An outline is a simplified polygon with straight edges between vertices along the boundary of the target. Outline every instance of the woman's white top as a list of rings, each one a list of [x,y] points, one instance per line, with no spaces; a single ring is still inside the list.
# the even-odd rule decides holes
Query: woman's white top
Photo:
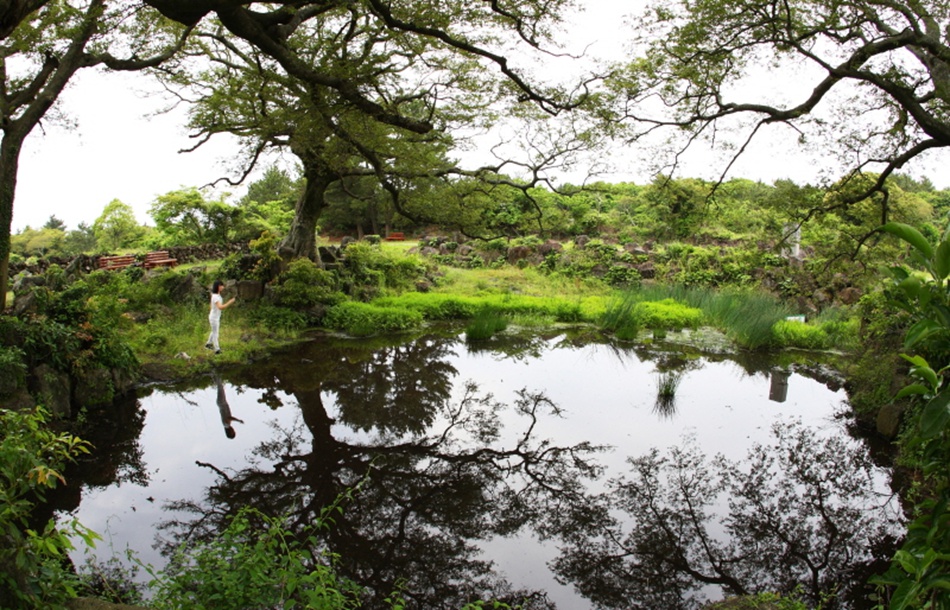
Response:
[[[221,309],[217,306],[223,303],[223,299],[220,293],[210,295],[211,299],[209,319],[212,320],[220,320],[221,314]]]

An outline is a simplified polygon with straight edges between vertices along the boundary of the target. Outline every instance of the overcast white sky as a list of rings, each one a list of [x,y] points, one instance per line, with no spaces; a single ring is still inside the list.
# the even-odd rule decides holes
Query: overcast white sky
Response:
[[[191,145],[184,128],[184,109],[157,117],[153,112],[167,103],[143,93],[154,86],[142,75],[102,74],[88,69],[79,74],[60,100],[60,106],[77,125],[72,129],[48,123],[28,136],[22,155],[13,218],[14,233],[28,226],[40,228],[53,214],[73,230],[80,222],[92,223],[111,200],[118,199],[132,206],[141,222],[149,222],[147,212],[152,201],[159,195],[184,187],[203,186],[227,174],[226,165],[236,149],[234,142],[223,138],[193,153],[179,154],[179,150]],[[828,166],[824,160],[790,152],[793,146],[780,143],[781,130],[761,135],[756,144],[731,170],[729,176],[770,182],[787,177],[800,183],[817,182],[821,171]],[[588,6],[586,15],[571,20],[572,35],[580,44],[591,43],[591,55],[616,57],[623,52],[623,43],[629,31],[622,17],[632,4],[600,0],[580,0]],[[679,175],[716,178],[725,165],[701,147],[691,150]],[[603,176],[605,180],[644,183],[650,179],[645,167],[619,149],[614,152],[620,168],[616,173]],[[940,188],[950,187],[950,177],[938,170],[947,155],[933,155],[909,168],[911,174],[928,176]],[[222,187],[218,190],[240,195],[243,189]]]

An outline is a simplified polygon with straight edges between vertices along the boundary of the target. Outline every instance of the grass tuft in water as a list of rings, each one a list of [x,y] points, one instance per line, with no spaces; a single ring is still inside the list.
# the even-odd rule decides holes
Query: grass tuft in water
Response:
[[[688,288],[682,286],[650,285],[626,292],[618,304],[608,307],[608,313],[604,315],[604,320],[617,325],[616,318],[624,315],[633,317],[637,315],[636,303],[673,302],[701,310],[706,323],[720,329],[739,345],[749,349],[756,349],[775,344],[773,325],[795,312],[767,293],[745,290],[716,290]],[[683,326],[693,326],[696,322],[689,318],[682,318],[690,321]],[[664,324],[653,324],[649,326],[662,328]],[[666,328],[676,328],[674,324]],[[601,327],[610,330],[606,325]]]
[[[683,376],[681,372],[673,371],[657,373],[656,380],[657,393],[653,412],[666,418],[670,418],[676,413],[676,394]]]
[[[466,326],[466,340],[471,341],[490,339],[493,335],[506,329],[508,325],[508,319],[498,311],[490,308],[485,308],[479,312],[471,322]]]

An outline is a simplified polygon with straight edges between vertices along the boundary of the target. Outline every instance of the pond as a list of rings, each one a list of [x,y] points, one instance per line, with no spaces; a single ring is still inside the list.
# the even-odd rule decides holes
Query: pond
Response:
[[[841,608],[868,608],[866,576],[890,557],[899,520],[886,467],[875,463],[864,442],[850,436],[845,392],[822,375],[782,365],[761,354],[733,357],[690,354],[682,350],[615,344],[562,334],[499,338],[472,346],[453,332],[435,332],[408,339],[346,339],[323,336],[245,367],[222,370],[199,382],[147,388],[116,424],[124,433],[93,439],[98,452],[81,470],[74,515],[105,538],[95,553],[103,558],[130,549],[144,562],[161,568],[164,551],[184,539],[211,535],[241,506],[250,505],[304,527],[345,490],[361,485],[326,535],[325,545],[342,557],[340,570],[367,588],[366,608],[382,607],[382,599],[400,586],[411,608],[458,608],[477,597],[506,599],[539,608],[690,608],[731,593],[789,589],[801,582],[805,598],[837,589]]]

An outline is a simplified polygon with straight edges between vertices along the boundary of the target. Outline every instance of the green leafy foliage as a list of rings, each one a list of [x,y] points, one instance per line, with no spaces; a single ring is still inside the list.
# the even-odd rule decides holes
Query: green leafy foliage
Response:
[[[73,519],[58,524],[51,519],[42,529],[32,529],[27,522],[35,502],[43,500],[46,491],[64,482],[61,472],[66,463],[83,453],[88,453],[88,444],[73,435],[55,432],[46,427],[47,417],[42,408],[29,412],[0,409],[0,598],[4,606],[29,609],[63,608],[66,600],[75,595],[76,580],[66,566],[67,553],[74,548],[70,536],[91,545],[98,536]]]
[[[772,328],[775,343],[780,346],[787,347],[794,347],[806,349],[824,349],[830,347],[830,339],[822,327],[808,324],[803,321],[789,320],[779,320]]]
[[[340,272],[340,284],[349,295],[361,300],[369,300],[380,295],[385,291],[399,291],[414,288],[416,282],[424,278],[429,268],[427,263],[415,256],[401,256],[364,242],[359,242],[348,245],[344,251],[343,266]]]
[[[497,333],[505,330],[508,326],[508,319],[498,311],[491,308],[482,308],[469,323],[466,327],[465,332],[467,341],[476,341],[488,339]]]
[[[155,223],[156,228],[161,237],[155,241],[158,246],[173,246],[215,243],[220,244],[227,243],[233,235],[242,213],[241,209],[228,204],[224,200],[207,201],[197,188],[168,192],[156,198],[150,207],[149,214]]]
[[[270,517],[250,507],[244,507],[231,519],[226,529],[212,540],[179,548],[161,574],[154,573],[150,588],[155,594],[149,605],[157,610],[187,608],[198,610],[242,610],[249,608],[315,609],[340,610],[359,607],[360,588],[354,583],[339,576],[334,568],[339,558],[327,552],[321,553],[311,550],[320,547],[313,530],[300,535],[294,534],[277,518]],[[326,524],[322,519],[313,529]]]
[[[950,351],[945,344],[950,332],[950,295],[945,282],[950,271],[950,235],[945,234],[935,248],[913,227],[898,223],[888,223],[881,228],[911,246],[910,258],[923,273],[916,273],[903,267],[892,267],[891,271],[896,290],[895,302],[909,314],[912,324],[905,334],[904,348],[917,350],[924,355],[903,355],[910,366],[909,374],[915,381],[902,389],[896,397],[917,396],[922,404],[916,425],[904,441],[908,453],[918,456],[918,466],[924,478],[924,483],[902,548],[895,554],[890,569],[875,581],[879,586],[883,607],[895,610],[926,608],[942,608],[950,606],[950,470],[950,386],[946,382],[946,374],[950,367]]]
[[[336,289],[337,278],[332,274],[318,267],[308,259],[296,259],[290,263],[287,269],[278,278],[271,292],[276,305],[301,310],[309,308],[319,304],[336,304],[346,297]]]
[[[329,328],[343,331],[354,336],[366,336],[378,333],[406,330],[421,326],[424,317],[419,312],[399,307],[385,307],[359,302],[345,302],[332,307],[327,313],[324,323]]]
[[[97,241],[97,245],[100,250],[109,252],[132,247],[144,236],[144,230],[135,219],[134,210],[126,204],[116,199],[105,206],[100,216],[94,221],[92,229]]]
[[[676,302],[672,299],[665,299],[661,301],[649,302],[639,302],[632,309],[631,313],[642,327],[653,329],[680,330],[684,328],[696,328],[701,324],[704,318],[703,313],[700,309]]]

